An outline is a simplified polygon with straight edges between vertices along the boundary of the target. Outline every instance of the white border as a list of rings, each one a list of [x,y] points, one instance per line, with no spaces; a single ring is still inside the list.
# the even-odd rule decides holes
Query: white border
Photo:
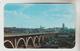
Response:
[[[80,20],[80,6],[79,2],[80,2],[79,0],[74,1],[72,0],[65,0],[67,1],[61,0],[0,0],[0,51],[33,51],[31,50],[35,51],[39,51],[43,50],[50,51],[80,51],[79,47],[80,49],[80,23],[78,22],[80,22],[79,18]],[[4,35],[3,31],[4,21],[4,13],[3,15],[4,11],[4,5],[7,3],[29,3],[30,2],[40,2],[38,3],[43,2],[56,2],[60,3],[58,2],[69,3],[75,3],[73,4],[77,7],[75,7],[76,11],[76,15],[77,13],[76,17],[77,21],[76,19],[76,44],[74,48],[70,49],[26,49],[28,48],[24,49],[8,49],[4,47],[4,40],[3,42],[4,38],[3,39]]]

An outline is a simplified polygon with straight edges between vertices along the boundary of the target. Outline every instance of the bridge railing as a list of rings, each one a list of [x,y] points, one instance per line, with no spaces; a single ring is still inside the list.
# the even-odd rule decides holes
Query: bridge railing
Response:
[[[22,36],[33,35],[40,35],[51,34],[55,34],[59,32],[41,32],[39,33],[6,33],[5,32],[4,37],[15,36]]]

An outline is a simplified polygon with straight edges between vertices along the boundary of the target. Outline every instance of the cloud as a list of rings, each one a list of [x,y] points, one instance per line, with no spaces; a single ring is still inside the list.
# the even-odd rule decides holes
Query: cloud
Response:
[[[36,4],[6,4],[4,8],[5,11],[14,11],[21,12],[25,10],[27,9],[25,8],[28,8]]]
[[[5,11],[4,16],[4,24],[5,26],[9,26],[12,27],[12,26],[16,27],[20,27],[21,25],[21,27],[26,24],[27,25],[28,20],[30,20],[32,18],[26,14],[26,15],[21,12],[18,13],[17,11]],[[25,27],[26,27],[27,26],[25,26]]]
[[[74,6],[71,4],[54,4],[50,5],[52,7],[50,8],[46,11],[42,13],[47,16],[49,15],[50,17],[50,15],[52,16],[56,15],[57,16],[63,15],[61,16],[66,15],[66,16],[69,15],[67,16],[75,14],[74,13],[74,8],[73,10]]]

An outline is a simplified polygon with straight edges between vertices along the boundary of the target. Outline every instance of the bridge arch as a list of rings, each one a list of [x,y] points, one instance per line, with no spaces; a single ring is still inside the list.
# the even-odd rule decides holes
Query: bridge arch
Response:
[[[17,43],[17,48],[26,48],[26,42],[24,38],[20,38]],[[20,45],[19,46],[19,44],[20,44]]]
[[[45,41],[44,40],[44,35],[41,35],[39,38],[39,45],[42,46],[43,46]]]
[[[34,41],[34,46],[37,47],[39,46],[39,38],[40,37],[36,36],[35,35],[34,39],[33,43]]]
[[[14,47],[13,43],[9,40],[5,40],[4,42],[4,46],[8,48],[14,48]]]
[[[34,44],[33,39],[34,41],[33,37],[29,36],[31,37],[28,37],[27,42],[27,47],[31,47],[29,48],[34,47]]]
[[[45,37],[44,35],[42,36],[41,36],[40,40],[41,38],[43,42]]]

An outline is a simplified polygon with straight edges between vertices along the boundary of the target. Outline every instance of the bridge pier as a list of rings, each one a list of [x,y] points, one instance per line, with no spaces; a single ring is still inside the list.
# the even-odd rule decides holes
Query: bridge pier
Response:
[[[15,37],[15,48],[17,48],[17,41]]]

